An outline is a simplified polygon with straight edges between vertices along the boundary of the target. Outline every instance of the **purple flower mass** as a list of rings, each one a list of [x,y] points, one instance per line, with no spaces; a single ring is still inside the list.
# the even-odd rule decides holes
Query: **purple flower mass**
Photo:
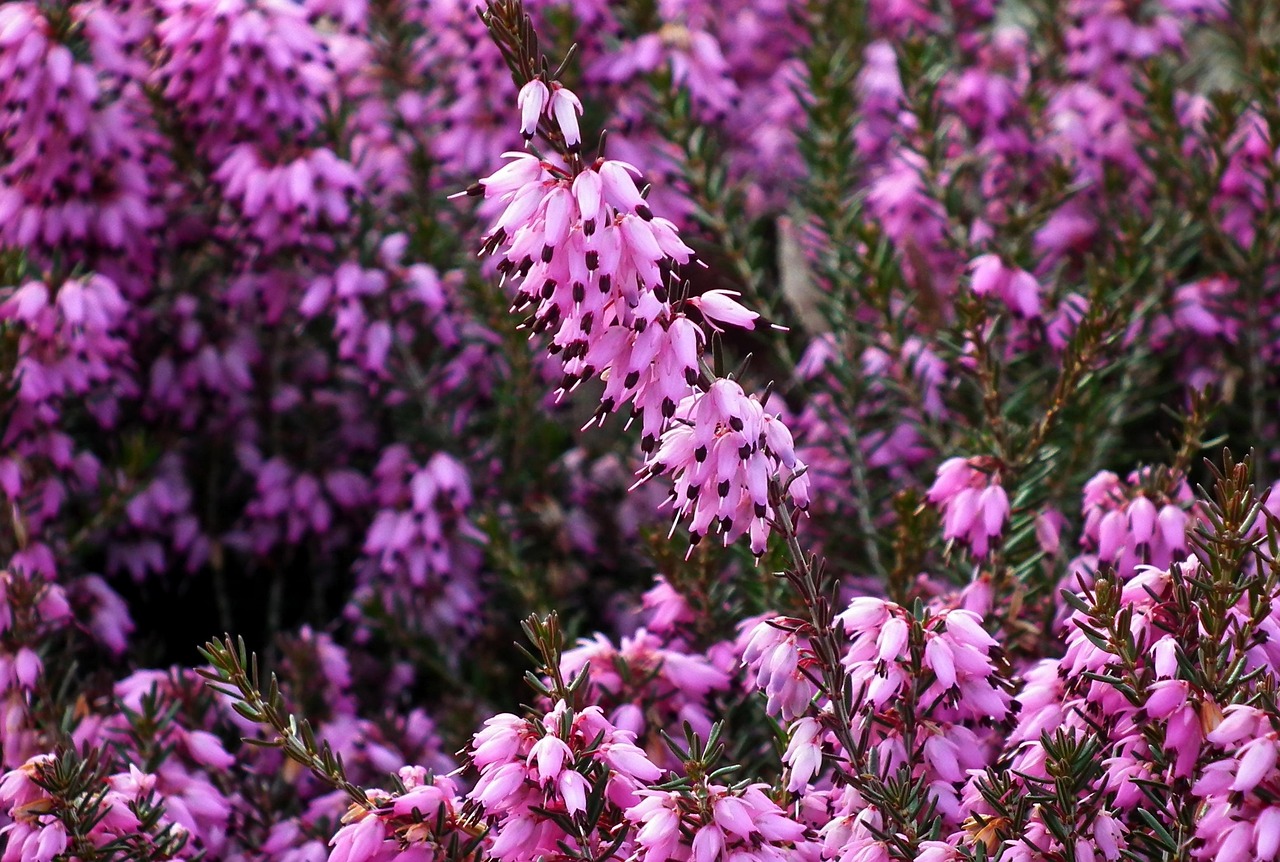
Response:
[[[1147,862],[1280,862],[1280,255],[1280,8],[1254,0],[583,0],[20,0],[0,4],[0,862]]]

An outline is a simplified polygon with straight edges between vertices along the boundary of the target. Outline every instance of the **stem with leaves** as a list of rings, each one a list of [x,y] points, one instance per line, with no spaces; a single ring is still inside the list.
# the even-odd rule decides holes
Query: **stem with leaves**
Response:
[[[264,747],[279,748],[284,755],[310,770],[316,777],[344,793],[357,805],[366,810],[374,809],[366,792],[348,779],[340,757],[333,752],[327,741],[318,741],[308,721],[300,720],[287,710],[275,673],[271,674],[265,693],[260,682],[257,655],[247,651],[243,638],[232,639],[228,634],[222,641],[210,640],[199,650],[212,666],[212,670],[199,670],[212,689],[231,699],[232,708],[241,716],[274,732],[274,738],[263,740],[247,738],[246,742]]]

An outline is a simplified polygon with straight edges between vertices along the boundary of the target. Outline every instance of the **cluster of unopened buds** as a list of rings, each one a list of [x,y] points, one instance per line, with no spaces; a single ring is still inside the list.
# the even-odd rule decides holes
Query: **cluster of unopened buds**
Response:
[[[597,421],[629,403],[632,417],[641,419],[642,449],[648,456],[641,479],[669,472],[676,485],[670,501],[679,520],[687,520],[694,544],[717,523],[727,543],[749,533],[753,553],[763,554],[773,516],[773,483],[800,510],[809,504],[803,464],[796,459],[790,431],[735,381],[711,376],[700,366],[707,335],[676,303],[676,268],[693,260],[693,251],[681,240],[674,224],[653,214],[635,180],[641,172],[628,163],[601,158],[583,165],[576,155],[565,166],[530,153],[510,152],[508,164],[467,191],[503,205],[482,246],[483,252],[501,255],[498,267],[505,281],[515,281],[513,311],[526,314],[525,325],[536,334],[544,334],[563,367],[562,393],[595,376],[605,383]],[[543,121],[560,130],[572,155],[579,147],[578,98],[558,82],[534,79],[521,90],[522,133],[530,140]],[[708,326],[755,327],[760,317],[737,301],[735,292],[714,289],[682,303],[698,310]]]

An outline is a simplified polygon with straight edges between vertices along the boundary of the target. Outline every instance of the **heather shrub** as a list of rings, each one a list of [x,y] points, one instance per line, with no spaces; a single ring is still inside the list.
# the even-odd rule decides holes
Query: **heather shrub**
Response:
[[[305,862],[971,862],[1280,859],[1280,503],[1270,499],[1280,455],[1280,100],[1280,10],[1246,0],[776,0],[569,2],[547,0],[14,0],[0,4],[0,862],[211,860]]]

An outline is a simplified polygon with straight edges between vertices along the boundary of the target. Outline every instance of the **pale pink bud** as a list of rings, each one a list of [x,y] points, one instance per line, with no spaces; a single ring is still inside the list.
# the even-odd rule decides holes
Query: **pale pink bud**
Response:
[[[882,661],[894,660],[901,654],[907,643],[909,635],[909,628],[905,620],[900,617],[894,616],[889,619],[882,628],[877,641],[879,647],[878,658]]]
[[[1107,562],[1114,562],[1118,557],[1125,544],[1126,532],[1126,520],[1124,514],[1118,510],[1113,510],[1104,516],[1099,526],[1098,555],[1101,560]]]
[[[951,539],[968,537],[974,524],[981,513],[980,504],[981,492],[972,488],[963,488],[951,501],[946,510],[943,521],[944,538]]]
[[[1009,279],[1004,296],[1006,302],[1012,310],[1027,318],[1038,318],[1041,314],[1040,286],[1034,276],[1027,272],[1019,269],[1012,272]]]
[[[15,656],[13,672],[17,682],[20,687],[27,690],[32,690],[38,681],[42,670],[42,664],[38,656],[30,648],[22,647]]]
[[[700,828],[693,841],[691,858],[692,862],[718,862],[725,846],[724,835],[720,828],[712,823]]]
[[[186,733],[185,740],[188,751],[195,760],[202,765],[211,767],[217,770],[228,770],[236,759],[224,749],[220,740],[212,734],[205,731],[194,730]]]
[[[791,738],[782,759],[790,768],[788,787],[792,792],[803,790],[821,767],[823,758],[821,742],[822,727],[815,718],[805,717],[797,720],[791,727]]]
[[[586,809],[586,794],[588,787],[585,778],[575,770],[566,770],[561,774],[557,783],[560,795],[564,802],[567,811],[571,816]]]
[[[67,844],[67,836],[64,826],[59,822],[55,821],[41,828],[34,854],[31,858],[32,862],[48,862],[65,851]]]
[[[1221,746],[1227,746],[1240,741],[1246,737],[1255,733],[1264,715],[1256,708],[1242,705],[1231,705],[1225,711],[1225,716],[1218,726],[1207,734],[1209,741]]]
[[[647,207],[632,177],[640,177],[640,171],[628,163],[615,160],[602,162],[598,170],[605,200],[616,209],[623,212],[638,212],[643,208],[647,213]]]
[[[848,607],[839,617],[840,622],[844,625],[846,631],[853,633],[878,628],[888,617],[890,612],[884,600],[869,596],[864,596],[853,599]]]
[[[926,741],[924,746],[925,756],[940,778],[946,781],[957,782],[964,780],[964,774],[959,763],[959,750],[956,745],[945,737],[940,735],[931,735]]]
[[[1258,816],[1254,829],[1254,836],[1256,851],[1256,855],[1259,860],[1274,860],[1280,851],[1280,808],[1272,806],[1268,808]]]
[[[1154,683],[1151,687],[1145,706],[1147,712],[1152,718],[1161,719],[1168,717],[1175,710],[1181,707],[1186,703],[1188,692],[1188,684],[1182,680],[1169,679]]]
[[[1056,555],[1060,547],[1061,532],[1066,523],[1065,518],[1056,509],[1051,509],[1037,515],[1035,519],[1035,528],[1037,539],[1042,550],[1048,555]]]
[[[748,839],[755,830],[750,811],[742,800],[732,797],[724,797],[714,802],[713,811],[715,822],[725,830],[736,834],[744,839]]]
[[[1160,532],[1167,547],[1171,549],[1184,549],[1186,545],[1186,535],[1188,518],[1185,512],[1176,505],[1168,504],[1161,508],[1158,518]]]
[[[960,857],[958,849],[945,841],[932,841],[920,841],[918,851],[915,856],[915,862],[953,862]]]
[[[1227,831],[1219,846],[1218,851],[1214,858],[1215,862],[1251,862],[1252,858],[1249,849],[1251,834],[1250,824],[1241,822],[1236,824]]]
[[[1108,862],[1115,862],[1120,856],[1119,842],[1122,835],[1122,826],[1115,818],[1108,814],[1102,813],[1097,816],[1094,822],[1094,836],[1095,842],[1104,859]]]
[[[582,218],[587,221],[594,220],[599,212],[602,204],[603,184],[599,173],[593,170],[585,170],[574,179],[572,186],[572,192],[576,199]]]
[[[603,748],[602,755],[606,762],[619,772],[645,782],[652,782],[662,775],[662,769],[653,764],[642,749],[629,743],[614,743]]]
[[[925,648],[925,661],[928,667],[934,672],[938,682],[944,689],[948,689],[956,683],[956,676],[953,651],[941,637],[933,636],[928,639]]]
[[[1161,638],[1151,649],[1153,666],[1157,677],[1164,679],[1169,679],[1175,676],[1177,671],[1177,645],[1174,639],[1166,636]]]
[[[994,537],[1000,534],[1009,516],[1010,508],[1007,494],[1001,485],[991,485],[982,491],[980,501],[984,528],[987,536]]]
[[[970,263],[971,277],[971,287],[974,293],[979,296],[1000,295],[1003,291],[1008,279],[1008,275],[1001,259],[996,254],[985,254],[976,258]]]
[[[41,282],[28,282],[16,291],[0,308],[0,315],[12,314],[18,319],[31,324],[48,303],[48,288]]]
[[[555,736],[547,735],[536,742],[530,752],[528,758],[530,762],[536,759],[538,772],[540,780],[544,782],[557,778],[564,766],[565,760],[571,758],[572,754],[566,743]]]
[[[969,487],[974,470],[968,463],[967,459],[956,457],[947,460],[940,465],[937,471],[937,477],[927,493],[928,500],[935,504],[943,504],[949,501],[961,490]]]
[[[947,612],[946,617],[947,631],[953,641],[971,646],[984,651],[998,646],[997,642],[983,627],[981,618],[977,614],[964,610],[958,609]]]

